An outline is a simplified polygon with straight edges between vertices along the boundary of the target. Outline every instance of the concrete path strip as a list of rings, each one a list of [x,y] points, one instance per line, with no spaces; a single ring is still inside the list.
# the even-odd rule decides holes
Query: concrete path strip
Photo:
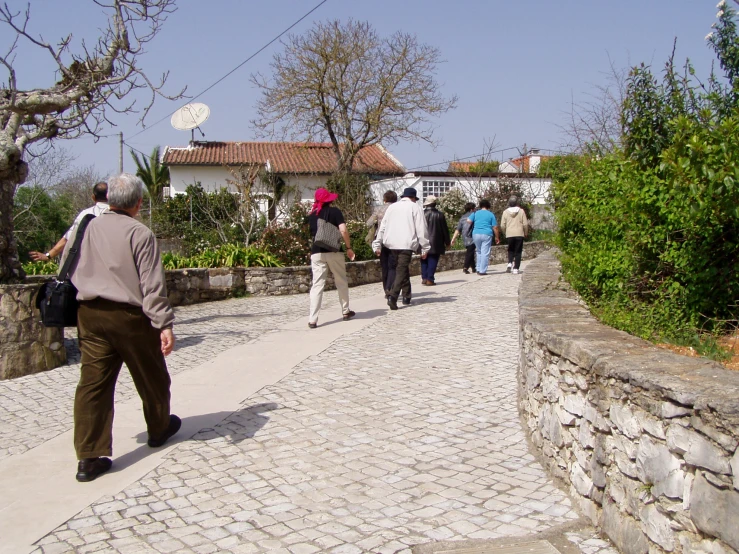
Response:
[[[227,350],[210,362],[174,376],[172,382],[172,410],[183,419],[182,428],[173,441],[163,448],[152,449],[147,446],[140,400],[136,397],[116,405],[114,432],[114,465],[110,472],[91,483],[79,483],[75,480],[76,460],[72,446],[72,432],[68,431],[25,453],[0,460],[0,553],[16,554],[33,550],[33,544],[101,497],[116,494],[157,467],[171,446],[188,439],[202,429],[212,427],[240,408],[241,403],[264,387],[275,383],[290,373],[294,367],[308,357],[318,354],[343,335],[357,331],[371,323],[375,317],[383,317],[388,310],[383,294],[350,301],[357,316],[349,322],[326,318],[336,316],[323,309],[318,329],[307,329],[307,314],[302,314],[293,322],[264,335],[253,341]],[[474,275],[461,275],[450,283],[424,288],[424,292],[438,294],[479,278]]]

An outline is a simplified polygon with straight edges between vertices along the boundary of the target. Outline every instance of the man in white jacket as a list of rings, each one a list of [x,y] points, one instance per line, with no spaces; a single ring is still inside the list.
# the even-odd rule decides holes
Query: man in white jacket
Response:
[[[413,188],[406,188],[401,196],[401,200],[389,206],[383,218],[372,246],[375,254],[379,256],[383,245],[392,252],[391,263],[396,263],[396,277],[387,299],[390,310],[398,310],[397,301],[402,291],[403,296],[402,301],[404,305],[411,304],[410,265],[413,254],[420,252],[421,258],[425,259],[430,249],[426,224],[422,208],[417,203],[417,191]]]

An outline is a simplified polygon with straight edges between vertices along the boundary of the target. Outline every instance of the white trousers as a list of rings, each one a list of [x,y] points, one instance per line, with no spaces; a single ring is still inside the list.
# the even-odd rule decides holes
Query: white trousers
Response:
[[[310,306],[309,323],[316,323],[321,306],[328,270],[332,273],[341,304],[342,314],[346,314],[350,311],[349,306],[349,300],[348,281],[346,275],[345,261],[343,252],[332,252],[328,253],[317,253],[311,255],[311,264],[313,281],[310,293]]]

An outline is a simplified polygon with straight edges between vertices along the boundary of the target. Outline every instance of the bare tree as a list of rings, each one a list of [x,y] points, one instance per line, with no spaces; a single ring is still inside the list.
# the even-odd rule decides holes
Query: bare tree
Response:
[[[145,45],[155,37],[169,14],[174,11],[174,0],[91,0],[109,13],[108,24],[94,45],[80,44],[76,52],[71,52],[72,34],[62,38],[55,45],[30,31],[30,4],[23,13],[12,11],[7,3],[0,6],[0,22],[15,35],[6,53],[0,55],[0,63],[7,71],[7,85],[0,87],[0,283],[21,281],[23,276],[13,235],[12,210],[15,189],[27,179],[28,167],[23,155],[32,144],[60,138],[74,138],[84,135],[98,136],[101,129],[110,122],[109,113],[130,113],[135,111],[135,102],[125,100],[129,93],[141,89],[149,90],[149,100],[141,112],[142,123],[157,96],[163,96],[161,88],[166,80],[165,73],[158,82],[151,81],[139,68],[137,63]],[[19,88],[16,76],[16,48],[22,40],[47,52],[56,64],[57,81],[44,89],[23,90]],[[181,97],[183,90],[172,98]]]
[[[400,32],[381,40],[369,23],[350,20],[345,24],[337,20],[328,23],[319,23],[303,36],[290,36],[283,44],[285,52],[276,54],[271,63],[275,78],[271,81],[260,75],[252,75],[252,80],[262,91],[262,97],[257,105],[258,118],[251,123],[263,136],[274,134],[307,140],[329,140],[333,145],[339,173],[351,171],[357,155],[362,148],[379,143],[396,143],[400,140],[420,140],[432,142],[433,128],[429,119],[456,107],[456,97],[444,98],[434,75],[441,60],[439,49],[419,43],[415,36]]]
[[[593,86],[592,91],[586,94],[586,100],[577,103],[572,97],[569,110],[566,114],[567,121],[559,126],[564,136],[564,141],[561,147],[565,151],[582,153],[587,152],[602,153],[611,151],[620,145],[622,135],[621,108],[625,99],[629,68],[618,68],[609,56],[609,69],[605,76],[605,83]]]

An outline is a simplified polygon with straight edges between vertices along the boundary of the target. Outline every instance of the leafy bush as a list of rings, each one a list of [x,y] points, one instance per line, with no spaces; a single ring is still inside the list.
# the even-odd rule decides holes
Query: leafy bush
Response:
[[[22,186],[17,189],[14,199],[13,212],[14,235],[18,244],[18,252],[22,260],[29,260],[28,251],[39,251],[44,252],[53,246],[68,229],[76,216],[69,197],[64,194],[56,194],[38,186]]]
[[[56,275],[59,271],[59,267],[57,263],[52,261],[40,261],[34,262],[33,261],[22,264],[23,269],[27,275]]]
[[[465,213],[464,208],[465,204],[469,203],[470,201],[462,190],[458,188],[454,188],[441,197],[437,204],[438,209],[446,216],[448,223],[452,221],[456,224],[461,216]],[[453,228],[451,226],[449,231],[453,232]]]
[[[261,237],[257,243],[258,247],[270,252],[282,264],[286,266],[301,266],[310,264],[310,239],[301,228],[289,227],[276,224],[272,224],[265,229]]]
[[[216,248],[224,244],[247,244],[256,240],[266,225],[264,218],[252,221],[242,213],[243,209],[238,195],[234,194],[223,188],[216,192],[207,193],[199,183],[187,187],[185,195],[178,195],[157,206],[152,215],[152,229],[158,237],[176,239],[180,240],[189,256],[199,252]]]
[[[561,159],[548,162],[554,183],[554,196],[559,227],[557,241],[562,251],[562,266],[567,279],[605,322],[646,338],[668,340],[692,346],[698,337],[736,325],[739,294],[739,142],[739,96],[739,57],[732,54],[739,46],[735,27],[730,23],[736,15],[730,7],[723,6],[716,29],[722,40],[712,39],[728,83],[725,87],[714,74],[706,92],[688,80],[692,70],[687,63],[684,76],[676,72],[670,59],[661,84],[643,64],[631,72],[622,114],[624,149],[605,156]],[[708,352],[716,342],[709,339],[700,341]]]
[[[355,261],[363,261],[375,259],[376,257],[370,245],[368,245],[365,241],[368,229],[364,221],[348,221],[347,226],[353,251],[355,252]]]
[[[228,244],[212,250],[207,250],[190,257],[182,256],[170,252],[162,254],[162,260],[165,270],[192,268],[248,267],[282,267],[280,261],[270,253],[251,246],[247,247],[232,244]]]

